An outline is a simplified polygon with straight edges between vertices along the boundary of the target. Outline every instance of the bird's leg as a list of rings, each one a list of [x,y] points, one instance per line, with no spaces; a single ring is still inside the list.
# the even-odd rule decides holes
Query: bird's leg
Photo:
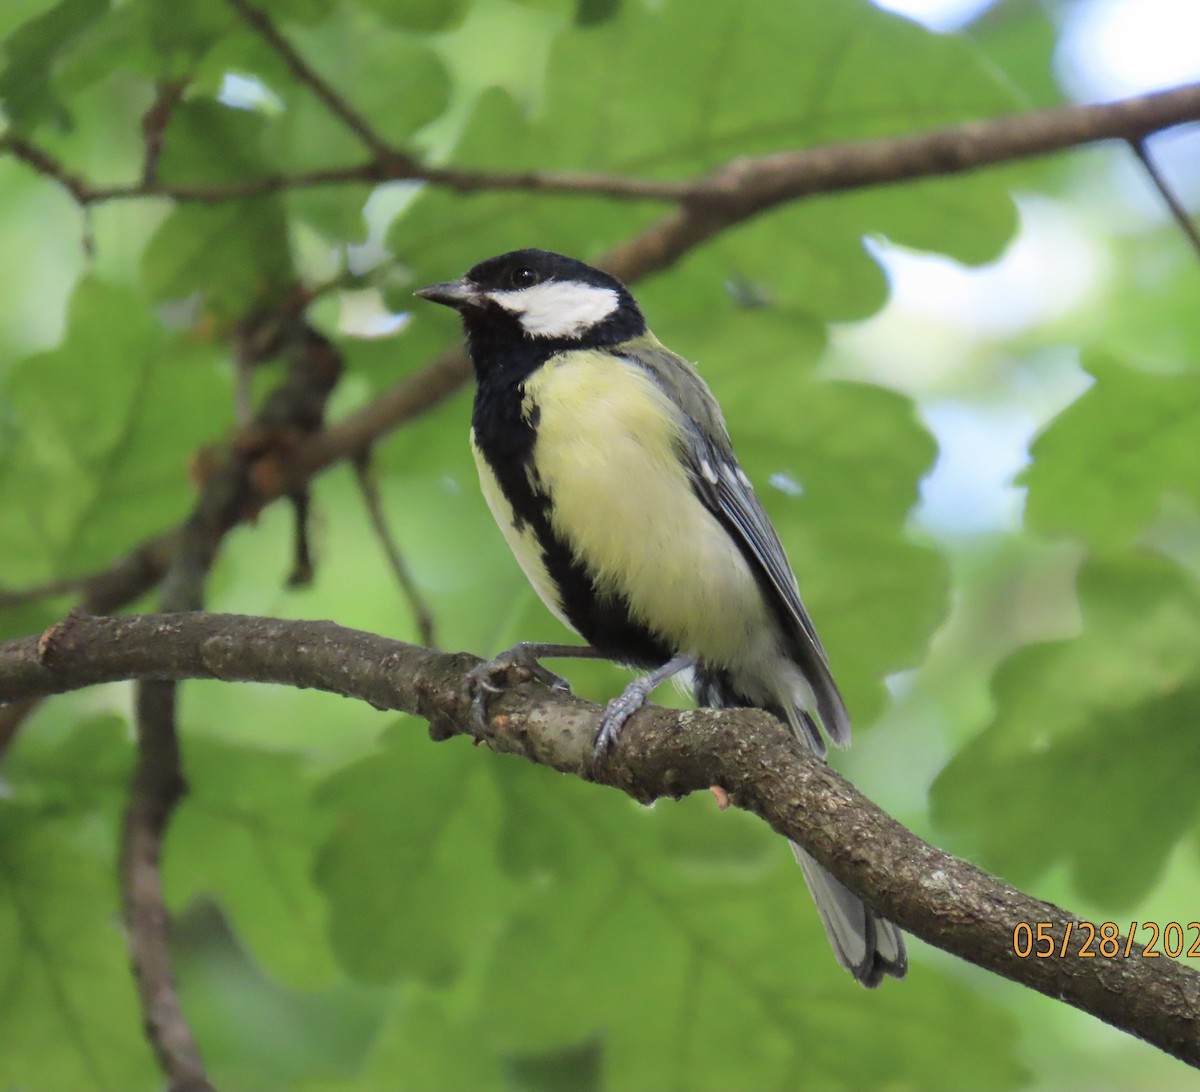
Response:
[[[678,674],[695,666],[698,659],[692,655],[678,655],[662,666],[646,675],[632,681],[619,696],[609,702],[595,741],[595,752],[599,756],[616,742],[626,721],[645,704],[650,694],[657,686]]]
[[[493,682],[494,677],[505,675],[514,668],[522,669],[532,678],[557,691],[569,693],[570,687],[567,681],[551,672],[538,661],[542,658],[603,658],[601,653],[592,647],[530,642],[522,642],[501,653],[491,660],[476,666],[467,674],[467,681],[472,694],[472,711],[477,726],[482,729],[486,724],[488,697],[502,689]]]

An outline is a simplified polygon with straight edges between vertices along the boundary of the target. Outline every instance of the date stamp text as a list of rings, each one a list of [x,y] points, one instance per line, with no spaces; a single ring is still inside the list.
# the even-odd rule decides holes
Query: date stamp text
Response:
[[[1124,935],[1116,923],[1109,921],[1097,925],[1088,921],[1064,922],[1018,922],[1013,931],[1013,950],[1018,958],[1109,958],[1139,956],[1145,958],[1153,958],[1165,955],[1173,958],[1200,958],[1200,921],[1162,923],[1146,921],[1129,923]]]

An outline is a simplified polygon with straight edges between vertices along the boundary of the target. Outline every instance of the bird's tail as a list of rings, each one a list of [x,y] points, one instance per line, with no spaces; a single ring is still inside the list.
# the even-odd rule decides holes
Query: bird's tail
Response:
[[[788,842],[802,871],[838,962],[866,987],[876,987],[886,974],[900,979],[907,972],[907,956],[902,931],[892,923],[881,918],[796,843]],[[700,664],[693,673],[697,704],[710,707],[757,707],[766,709],[788,724],[802,742],[824,755],[823,741],[811,715],[794,700],[785,700],[785,704],[748,698],[726,672],[716,672]]]
[[[790,847],[804,875],[838,962],[851,973],[856,980],[868,988],[878,986],[886,974],[900,979],[907,971],[907,956],[902,933],[894,924],[877,916],[852,892],[820,865],[798,844],[790,842]]]

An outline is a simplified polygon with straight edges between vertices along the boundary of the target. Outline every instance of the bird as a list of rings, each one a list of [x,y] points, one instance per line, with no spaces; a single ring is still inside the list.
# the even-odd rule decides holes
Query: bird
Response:
[[[516,664],[556,689],[568,685],[539,662],[544,658],[593,656],[645,671],[608,704],[595,741],[599,754],[617,743],[624,723],[646,702],[653,689],[670,678],[688,679],[700,707],[759,707],[777,716],[816,754],[826,756],[825,734],[835,746],[850,742],[850,718],[778,535],[736,457],[720,407],[696,368],[656,339],[631,291],[615,276],[562,254],[529,247],[482,260],[460,278],[419,289],[415,295],[458,311],[476,379],[470,441],[484,497],[521,568],[546,607],[587,645],[520,643],[470,672],[477,717],[483,717],[496,680]],[[902,931],[879,916],[797,844],[791,843],[838,962],[867,988],[907,972],[907,956]]]

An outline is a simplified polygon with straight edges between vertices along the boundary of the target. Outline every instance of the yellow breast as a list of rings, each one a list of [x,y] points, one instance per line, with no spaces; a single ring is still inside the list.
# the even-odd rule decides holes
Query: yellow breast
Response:
[[[551,520],[555,531],[592,570],[599,590],[621,593],[640,621],[667,639],[678,651],[692,653],[716,664],[736,662],[747,654],[749,643],[768,626],[767,610],[748,563],[720,523],[696,497],[677,453],[680,411],[642,369],[602,352],[575,352],[551,360],[525,382],[527,412],[538,411],[535,462],[543,488],[552,498]]]

